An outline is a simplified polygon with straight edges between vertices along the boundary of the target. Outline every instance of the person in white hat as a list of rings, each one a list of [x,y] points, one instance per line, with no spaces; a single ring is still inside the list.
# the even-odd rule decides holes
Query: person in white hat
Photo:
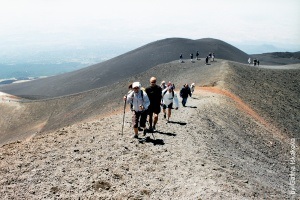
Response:
[[[146,92],[144,92],[140,89],[142,85],[138,82],[133,82],[132,87],[133,91],[126,96],[124,96],[124,100],[128,103],[132,103],[132,109],[133,113],[132,120],[134,132],[134,138],[138,138],[138,125],[140,122],[140,127],[142,127],[144,136],[146,135],[146,126],[147,110],[150,104],[150,102]]]

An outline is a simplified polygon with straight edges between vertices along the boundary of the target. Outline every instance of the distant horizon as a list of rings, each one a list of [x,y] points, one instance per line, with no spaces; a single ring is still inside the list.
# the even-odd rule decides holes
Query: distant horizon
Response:
[[[34,78],[57,75],[73,71],[96,64],[100,63],[126,53],[155,41],[151,41],[151,42],[137,46],[131,45],[133,46],[122,44],[117,42],[112,45],[105,44],[103,46],[95,44],[94,45],[90,44],[88,46],[79,48],[70,47],[66,46],[58,48],[48,47],[45,49],[41,49],[37,48],[32,51],[24,51],[23,54],[21,49],[14,52],[14,54],[5,57],[0,55],[0,85],[14,82],[19,80],[23,80],[32,77]],[[273,45],[263,44],[265,45],[235,45],[224,41],[225,42],[232,45],[250,55],[257,54],[279,52],[287,52],[286,49],[277,47]],[[290,52],[299,52],[297,51],[287,51]],[[167,37],[160,40],[168,39]],[[244,50],[248,48],[248,52]],[[182,39],[188,39],[187,37]],[[212,38],[218,40],[217,38]]]

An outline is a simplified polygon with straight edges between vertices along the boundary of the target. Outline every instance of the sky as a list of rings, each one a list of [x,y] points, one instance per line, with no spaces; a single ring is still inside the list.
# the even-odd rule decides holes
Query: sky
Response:
[[[157,40],[174,37],[193,39],[214,38],[222,40],[238,47],[250,45],[271,45],[291,51],[300,51],[300,0],[214,0],[210,1],[206,0],[102,0],[0,0],[0,48],[2,52],[9,52],[1,55],[7,55],[19,51],[40,51],[44,49],[79,48],[90,48],[94,46],[102,47],[122,48],[131,50]]]

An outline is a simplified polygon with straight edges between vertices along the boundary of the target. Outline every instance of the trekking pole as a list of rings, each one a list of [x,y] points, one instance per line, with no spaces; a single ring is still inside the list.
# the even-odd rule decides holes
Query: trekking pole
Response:
[[[121,135],[123,136],[123,131],[125,118],[126,102],[126,99],[124,102],[124,107],[123,120],[122,127],[122,131]]]

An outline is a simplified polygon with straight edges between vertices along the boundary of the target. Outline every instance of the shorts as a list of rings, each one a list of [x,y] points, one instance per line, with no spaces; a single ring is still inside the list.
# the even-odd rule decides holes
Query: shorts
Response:
[[[170,103],[167,107],[164,103],[163,105],[163,109],[169,108],[172,109],[173,107],[173,103]]]
[[[138,128],[139,124],[140,121],[140,127],[146,127],[146,121],[147,115],[147,111],[141,112],[139,112],[133,111],[132,121],[133,125],[134,128]]]
[[[150,103],[150,106],[148,108],[148,115],[152,115],[153,113],[158,114],[161,112],[161,106],[159,105],[153,105],[152,107]]]

